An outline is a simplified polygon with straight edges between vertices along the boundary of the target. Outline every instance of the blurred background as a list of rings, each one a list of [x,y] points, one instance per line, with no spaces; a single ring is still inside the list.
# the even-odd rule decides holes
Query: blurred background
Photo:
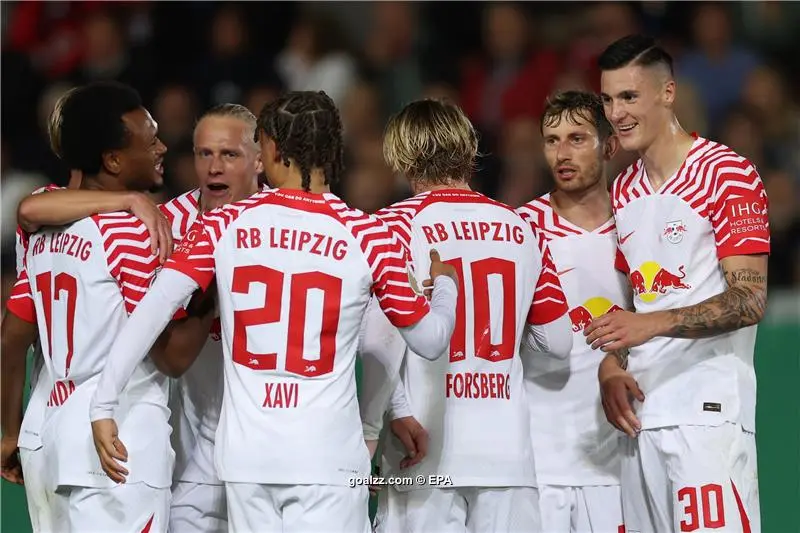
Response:
[[[67,184],[68,172],[48,149],[45,122],[56,100],[68,87],[99,79],[117,79],[137,87],[159,124],[161,138],[168,147],[165,199],[195,187],[191,138],[195,118],[206,108],[225,101],[245,104],[257,115],[262,105],[284,90],[324,89],[340,106],[347,140],[347,173],[335,191],[351,205],[371,212],[407,195],[405,183],[386,168],[381,153],[381,134],[388,116],[410,100],[426,96],[447,96],[460,104],[480,130],[482,155],[473,187],[515,207],[547,191],[551,183],[542,158],[537,119],[548,93],[562,89],[600,89],[596,57],[612,40],[637,31],[656,35],[677,61],[679,119],[686,129],[726,144],[756,163],[769,193],[773,251],[770,260],[770,317],[765,327],[788,325],[785,336],[771,337],[761,329],[759,343],[773,342],[784,363],[775,379],[787,379],[786,366],[800,367],[797,336],[800,263],[800,62],[796,57],[800,39],[800,3],[765,1],[746,3],[642,2],[541,2],[518,4],[494,2],[302,2],[22,2],[3,1],[2,8],[2,157],[2,234],[3,300],[13,276],[15,209],[20,198],[38,186],[49,183]],[[800,446],[800,397],[795,392],[792,401],[775,406],[785,416],[789,407],[795,460]],[[631,154],[620,154],[614,162],[614,172],[632,162]],[[800,501],[796,461],[791,496]]]

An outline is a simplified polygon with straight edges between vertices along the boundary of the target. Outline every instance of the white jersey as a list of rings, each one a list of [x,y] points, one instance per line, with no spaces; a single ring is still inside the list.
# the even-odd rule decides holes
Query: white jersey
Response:
[[[114,484],[102,471],[93,443],[89,417],[89,404],[114,339],[154,278],[158,264],[158,258],[151,254],[149,236],[143,223],[128,213],[113,213],[86,218],[64,227],[43,229],[31,236],[26,257],[26,269],[15,291],[26,292],[34,297],[18,300],[27,303],[27,309],[19,308],[19,313],[27,314],[37,322],[51,388],[46,406],[42,435],[49,470],[53,473],[55,484],[88,487],[110,487]],[[140,363],[123,397],[119,418],[120,436],[129,451],[129,482],[143,481],[154,487],[170,487],[174,455],[169,445],[169,434],[166,379],[147,358]]]
[[[425,298],[412,290],[407,273],[407,250],[382,222],[347,206],[334,195],[275,190],[263,192],[205,215],[202,223],[191,230],[165,267],[182,272],[206,289],[216,275],[223,338],[225,382],[222,411],[216,435],[215,462],[220,479],[226,482],[270,484],[312,484],[347,485],[350,478],[369,474],[369,456],[362,437],[354,370],[359,327],[372,293],[396,328],[414,325],[431,310]]]
[[[172,382],[175,389],[170,399],[173,426],[172,443],[176,453],[174,480],[207,484],[220,484],[214,465],[214,440],[222,405],[223,379],[223,358],[219,320],[215,319],[209,336],[195,361],[180,378]],[[172,221],[172,234],[175,247],[179,246],[184,237],[197,220],[199,212],[200,190],[196,189],[177,197],[164,205],[164,209],[170,213]]]
[[[719,261],[730,256],[769,253],[770,243],[766,194],[760,177],[751,163],[726,146],[698,137],[682,166],[657,192],[653,190],[640,159],[615,179],[612,194],[612,205],[616,220],[619,241],[618,268],[629,273],[636,312],[654,312],[693,305],[724,292],[727,286]],[[629,368],[646,396],[643,405],[635,407],[643,428],[688,424],[697,425],[718,425],[724,422],[740,423],[749,431],[755,431],[756,380],[753,363],[756,325],[705,339],[686,339],[658,337],[630,350]]]
[[[460,283],[455,324],[448,355],[431,362],[409,352],[401,376],[411,412],[430,434],[429,453],[425,460],[411,469],[399,473],[399,462],[404,453],[397,449],[384,451],[387,459],[397,475],[447,475],[453,486],[535,486],[534,464],[519,348],[525,323],[546,324],[567,312],[564,297],[548,258],[543,262],[532,228],[509,207],[476,192],[465,190],[441,190],[423,193],[389,207],[378,213],[410,247],[416,272],[427,272],[430,264],[429,251],[436,248],[443,260],[457,268]],[[396,487],[402,491],[423,486],[414,485]]]
[[[596,317],[627,307],[629,288],[625,276],[614,268],[617,238],[613,217],[593,231],[587,231],[555,213],[548,193],[519,208],[518,213],[535,226],[543,244],[549,248],[566,297],[573,334],[573,347],[568,360],[549,357],[524,357],[525,383],[531,415],[531,433],[536,463],[537,482],[541,485],[585,486],[586,485],[619,485],[619,465],[618,434],[604,417],[597,377],[598,367],[605,354],[587,344],[583,329]]]
[[[33,348],[32,367],[30,373],[30,383],[31,391],[21,426],[18,442],[20,448],[34,450],[41,448],[41,438],[40,434],[49,393],[52,386],[45,368],[43,355],[40,343],[37,341]],[[20,277],[24,269],[25,256],[30,236],[18,226],[16,232],[16,265],[17,283],[20,283]],[[15,307],[13,303],[9,304],[9,311],[14,312],[15,308],[31,309],[32,300],[27,288],[27,279],[21,283],[20,289],[13,291],[10,300],[19,299],[27,299],[28,303],[22,306]],[[49,185],[35,190],[32,194],[61,189],[61,187],[54,185]],[[29,316],[19,317],[32,322],[36,319],[31,313],[25,313]]]

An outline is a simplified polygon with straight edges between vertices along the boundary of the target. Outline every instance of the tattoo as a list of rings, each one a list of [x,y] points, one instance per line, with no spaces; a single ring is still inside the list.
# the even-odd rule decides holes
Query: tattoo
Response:
[[[670,337],[695,339],[711,337],[753,325],[760,321],[766,309],[766,288],[767,276],[755,270],[746,268],[733,271],[723,270],[728,286],[727,290],[698,304],[668,311],[673,324],[665,335]]]
[[[612,353],[623,370],[627,370],[628,362],[629,350],[626,348],[614,351]]]

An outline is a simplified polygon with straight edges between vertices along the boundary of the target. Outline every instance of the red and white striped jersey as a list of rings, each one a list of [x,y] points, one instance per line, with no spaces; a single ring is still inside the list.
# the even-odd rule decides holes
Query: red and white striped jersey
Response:
[[[216,437],[215,461],[220,479],[227,482],[346,485],[350,477],[369,473],[369,457],[362,436],[354,372],[359,329],[371,294],[375,294],[384,312],[396,327],[408,327],[418,322],[430,311],[426,299],[412,290],[407,274],[407,250],[380,220],[348,207],[334,195],[272,189],[209,213],[188,234],[166,266],[186,274],[205,289],[216,277],[223,337],[225,385],[222,410]]]
[[[409,405],[415,416],[429,432],[433,454],[403,475],[448,475],[455,486],[534,486],[535,481],[528,415],[519,350],[525,324],[545,324],[563,315],[568,310],[549,253],[542,259],[532,228],[509,207],[474,191],[452,189],[426,192],[377,212],[410,247],[416,272],[427,273],[430,266],[429,250],[436,249],[444,261],[454,266],[460,275],[455,327],[448,354],[432,362],[409,353],[401,376]],[[404,451],[396,449],[384,452],[388,462],[397,470]]]
[[[91,429],[88,423],[89,404],[113,341],[155,277],[158,267],[158,258],[151,254],[149,236],[143,223],[128,213],[110,213],[86,218],[64,227],[42,229],[31,236],[26,256],[25,269],[14,292],[32,295],[15,301],[13,312],[30,321],[36,321],[52,388],[47,403],[42,439],[48,457],[52,457],[53,473],[58,484],[97,487],[114,485],[102,472],[92,443]],[[143,481],[158,487],[170,487],[174,454],[169,445],[169,434],[166,379],[147,358],[138,367],[123,397],[119,418],[120,438],[125,442],[129,452],[129,482]]]
[[[633,289],[636,312],[650,312],[679,308],[699,303],[726,290],[727,286],[719,261],[730,256],[769,253],[770,245],[767,197],[759,174],[750,162],[725,146],[703,138],[698,138],[678,171],[657,190],[653,190],[641,159],[620,174],[613,185],[612,204],[618,230],[618,267],[628,274]],[[716,425],[727,421],[740,423],[751,432],[754,428],[756,383],[753,362],[756,325],[725,334],[698,340],[658,337],[630,351],[629,367],[646,396],[644,404],[636,410],[644,428],[683,424]]]
[[[573,334],[573,346],[569,358],[541,357],[524,357],[525,383],[531,415],[531,430],[538,483],[571,486],[619,485],[619,456],[616,432],[603,415],[597,376],[598,367],[605,354],[587,344],[583,329],[596,317],[615,310],[628,308],[628,283],[626,277],[614,268],[617,240],[614,218],[592,231],[588,231],[557,215],[550,201],[550,195],[546,194],[520,207],[518,213],[533,224],[541,238],[540,244],[550,250],[566,297]]]

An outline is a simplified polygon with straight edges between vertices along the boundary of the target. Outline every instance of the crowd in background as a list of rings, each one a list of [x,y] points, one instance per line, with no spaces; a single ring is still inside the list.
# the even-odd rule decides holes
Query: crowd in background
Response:
[[[15,205],[31,189],[49,183],[67,184],[68,172],[48,149],[46,120],[57,98],[70,87],[98,79],[118,79],[138,89],[159,125],[161,138],[167,147],[164,199],[195,187],[191,134],[197,114],[216,103],[243,103],[257,115],[263,104],[285,90],[325,90],[341,109],[347,144],[346,176],[334,189],[349,204],[370,212],[408,195],[404,179],[393,175],[383,162],[381,136],[387,117],[408,101],[422,97],[447,97],[460,104],[481,132],[481,156],[473,187],[514,207],[548,191],[551,182],[542,156],[538,118],[548,94],[563,89],[599,90],[599,72],[594,61],[606,45],[628,33],[643,32],[655,35],[675,58],[678,84],[677,113],[684,128],[723,143],[749,158],[759,168],[769,196],[772,245],[770,287],[800,287],[800,81],[796,49],[800,43],[800,3],[771,1],[739,3],[634,2],[566,3],[434,2],[130,2],[2,2],[2,245],[4,290],[13,274]],[[613,173],[632,162],[635,154],[620,153],[614,160]]]

